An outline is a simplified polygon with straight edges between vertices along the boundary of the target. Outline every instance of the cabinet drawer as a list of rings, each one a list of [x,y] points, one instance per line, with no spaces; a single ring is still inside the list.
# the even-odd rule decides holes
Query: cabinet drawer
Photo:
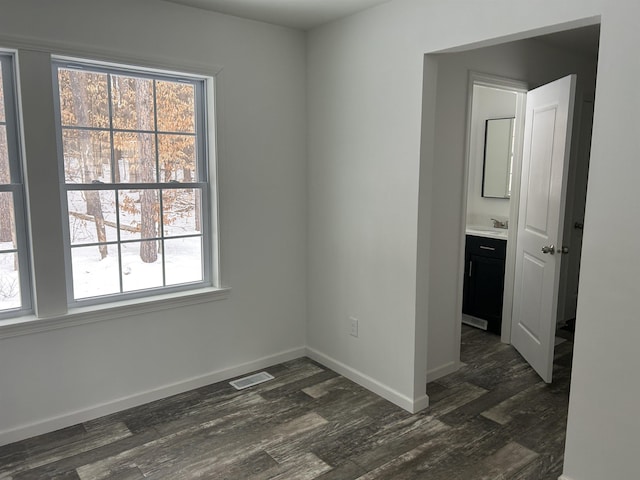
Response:
[[[466,235],[466,243],[467,255],[476,255],[505,260],[506,256],[506,240],[482,237],[471,235]]]

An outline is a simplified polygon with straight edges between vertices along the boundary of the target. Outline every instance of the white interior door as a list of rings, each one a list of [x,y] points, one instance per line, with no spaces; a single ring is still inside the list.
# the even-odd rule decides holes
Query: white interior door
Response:
[[[517,240],[512,328],[512,344],[532,366],[545,382],[551,382],[552,375],[562,244],[564,212],[570,147],[576,76],[571,75],[528,92],[527,97]]]

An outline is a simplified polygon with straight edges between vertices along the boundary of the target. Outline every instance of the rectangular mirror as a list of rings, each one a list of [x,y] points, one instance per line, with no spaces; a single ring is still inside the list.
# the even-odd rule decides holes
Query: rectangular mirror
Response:
[[[512,165],[514,142],[514,128],[515,118],[511,117],[509,118],[490,119],[486,120],[483,176],[482,189],[482,196],[490,198],[510,198],[511,184]]]

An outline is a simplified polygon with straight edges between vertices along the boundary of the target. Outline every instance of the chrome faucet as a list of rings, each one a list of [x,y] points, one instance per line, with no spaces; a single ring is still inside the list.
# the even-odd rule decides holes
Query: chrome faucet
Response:
[[[508,229],[508,220],[502,221],[498,220],[494,218],[491,218],[493,225],[494,228],[503,229]]]

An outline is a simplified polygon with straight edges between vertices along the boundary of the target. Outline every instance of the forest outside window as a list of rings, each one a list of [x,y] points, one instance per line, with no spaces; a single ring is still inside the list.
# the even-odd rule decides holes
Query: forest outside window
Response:
[[[18,315],[27,312],[31,309],[31,298],[26,235],[26,219],[24,205],[24,188],[21,168],[17,114],[17,100],[15,91],[14,54],[0,52],[0,318]]]
[[[182,75],[103,66],[86,63],[55,61],[54,76],[58,86],[57,107],[63,204],[66,209],[65,227],[67,234],[66,261],[70,303],[93,303],[207,286],[211,284],[211,253],[207,143],[207,118],[205,80]]]

